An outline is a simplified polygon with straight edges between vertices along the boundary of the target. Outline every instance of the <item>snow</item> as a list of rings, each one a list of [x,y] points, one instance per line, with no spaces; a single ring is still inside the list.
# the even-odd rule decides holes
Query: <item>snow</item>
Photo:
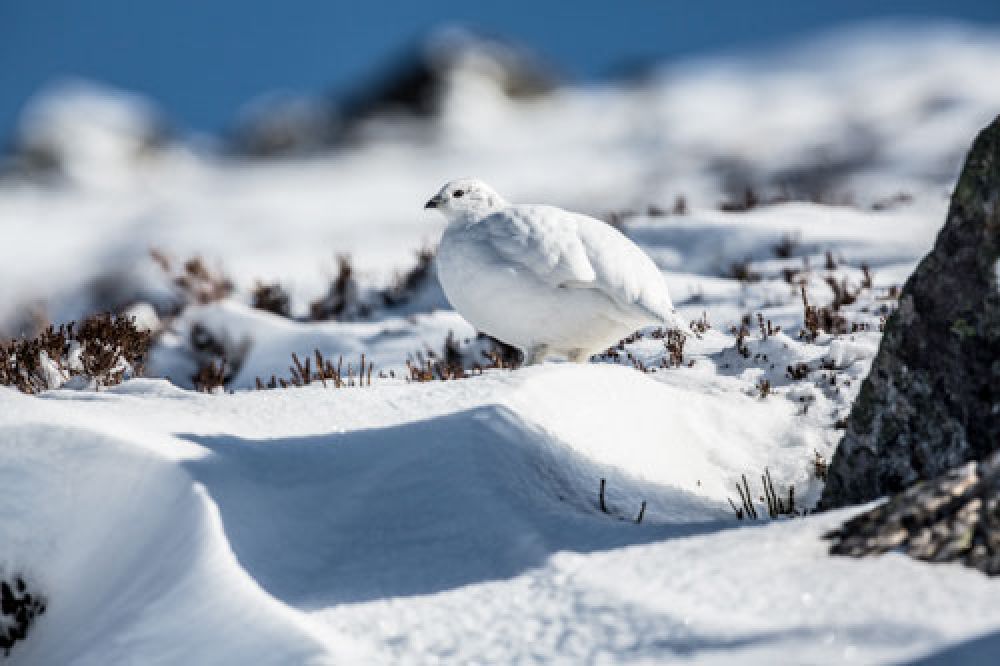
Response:
[[[372,606],[348,606],[324,612],[321,617],[336,629],[359,632],[375,625],[385,647],[383,661],[415,664],[414,654],[432,655],[421,663],[456,663],[478,659],[493,663],[552,660],[562,663],[732,663],[734,659],[751,663],[874,663],[913,659],[935,646],[996,627],[997,612],[990,587],[972,572],[921,566],[894,554],[873,561],[829,561],[819,536],[845,516],[841,514],[812,518],[799,525],[782,524],[759,529],[729,530],[704,526],[674,531],[654,543],[596,553],[561,553],[549,558],[546,566],[502,583],[483,583],[415,600],[386,600]],[[933,608],[947,614],[947,621],[936,616]],[[388,615],[392,623],[378,623]]]
[[[561,364],[452,382],[335,390],[312,388],[219,395],[195,395],[158,380],[134,380],[106,393],[54,392],[39,400],[1,392],[5,464],[5,515],[21,517],[0,525],[6,568],[21,570],[51,595],[50,608],[13,663],[109,663],[140,653],[151,662],[220,656],[259,663],[371,660],[380,663],[626,659],[767,660],[792,649],[805,662],[832,662],[849,657],[862,662],[909,657],[1000,624],[994,589],[980,575],[954,566],[930,566],[895,556],[863,561],[831,559],[819,535],[843,519],[843,512],[757,527],[735,522],[724,499],[730,474],[771,462],[772,475],[784,479],[807,462],[810,442],[796,442],[790,431],[802,426],[788,403],[673,388],[625,367],[584,368]],[[607,478],[609,516],[596,509],[598,479]],[[641,501],[649,502],[642,524],[632,523]]]
[[[484,93],[475,68],[465,69],[431,125],[376,117],[358,144],[312,157],[256,162],[219,157],[190,140],[150,144],[156,115],[142,100],[86,86],[42,97],[24,132],[55,145],[68,168],[57,176],[0,179],[1,331],[17,331],[32,307],[59,322],[116,302],[153,330],[165,325],[143,377],[106,390],[53,390],[34,398],[0,387],[0,576],[17,572],[48,598],[48,610],[11,652],[11,663],[581,663],[743,662],[872,663],[996,654],[996,583],[960,566],[923,564],[895,554],[860,561],[829,557],[822,534],[856,511],[738,522],[729,503],[743,474],[757,497],[765,469],[781,494],[793,483],[797,508],[811,507],[821,491],[815,456],[830,460],[845,417],[878,348],[880,320],[896,306],[892,294],[935,240],[963,151],[1000,102],[992,76],[1000,65],[1000,39],[987,33],[943,29],[911,33],[853,32],[810,46],[745,61],[717,59],[672,66],[639,83],[566,88],[527,102]],[[421,205],[441,183],[466,172],[482,176],[517,200],[546,201],[593,214],[628,211],[623,231],[654,259],[684,319],[707,317],[713,327],[686,342],[678,364],[652,332],[587,365],[552,363],[450,381],[406,382],[406,361],[423,349],[439,350],[450,331],[465,350],[478,350],[474,329],[449,307],[433,279],[410,303],[351,321],[305,322],[309,302],[327,291],[338,253],[350,253],[365,294],[412,265],[414,250],[436,241],[444,225]],[[357,367],[362,353],[376,366],[371,386],[250,390],[315,349]],[[177,260],[199,254],[236,283],[230,297],[169,312],[178,290],[147,253],[152,247]],[[816,201],[777,202],[740,213],[717,210],[748,184],[767,196],[780,194],[781,177],[839,164]],[[245,356],[224,393],[190,391],[200,358],[190,340],[196,328]],[[814,305],[827,305],[844,281],[852,294],[866,281],[865,264],[874,282],[840,311],[857,330],[837,335],[804,332],[800,280]],[[291,292],[294,320],[249,307],[255,281],[278,281]],[[677,195],[685,196],[688,210],[661,216],[648,206],[670,210]],[[902,192],[911,198],[874,211],[871,204]],[[600,480],[605,479],[607,514],[599,507]],[[733,332],[749,313],[746,336]]]
[[[210,654],[219,641],[227,642],[226,657],[239,661],[318,663],[332,655],[347,656],[346,641],[337,646],[264,592],[237,563],[225,537],[218,509],[181,469],[149,451],[101,431],[73,425],[54,405],[29,401],[4,391],[4,513],[22,520],[4,520],[2,543],[6,568],[21,572],[52,595],[49,610],[15,658],[23,663],[121,663],[142,654],[150,663],[173,663]],[[151,639],[160,644],[154,652],[143,649]],[[7,415],[13,409],[22,415],[12,423]]]

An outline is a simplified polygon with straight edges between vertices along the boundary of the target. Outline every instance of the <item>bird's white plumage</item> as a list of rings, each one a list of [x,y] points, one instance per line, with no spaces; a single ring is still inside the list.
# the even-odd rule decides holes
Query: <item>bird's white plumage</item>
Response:
[[[575,360],[585,360],[641,327],[655,325],[686,328],[674,311],[663,277],[651,259],[627,237],[603,221],[548,205],[511,205],[482,182],[466,179],[448,183],[427,205],[439,209],[449,220],[438,251],[438,277],[453,307],[476,327],[525,351],[529,361],[538,362],[550,353],[566,355]]]

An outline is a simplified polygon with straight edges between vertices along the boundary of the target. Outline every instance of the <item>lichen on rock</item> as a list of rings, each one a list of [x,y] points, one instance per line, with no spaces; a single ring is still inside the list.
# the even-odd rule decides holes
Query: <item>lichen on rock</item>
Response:
[[[969,462],[931,481],[920,482],[883,504],[852,519],[825,536],[834,540],[830,553],[857,557],[895,551],[904,552],[915,558],[931,562],[960,561],[991,575],[1000,575],[1000,452],[981,463]]]
[[[934,478],[968,461],[983,460],[1000,447],[1000,246],[1000,116],[977,136],[954,191],[947,219],[931,252],[923,259],[902,290],[899,309],[888,320],[880,349],[849,417],[847,431],[831,462],[829,478],[819,508],[843,507],[899,492],[916,482]]]

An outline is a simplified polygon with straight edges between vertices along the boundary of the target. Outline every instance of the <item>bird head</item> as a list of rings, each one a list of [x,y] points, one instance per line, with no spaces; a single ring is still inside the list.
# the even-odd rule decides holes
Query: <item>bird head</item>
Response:
[[[506,202],[499,194],[488,185],[481,181],[469,178],[464,178],[451,181],[442,187],[440,191],[425,204],[425,209],[435,209],[441,212],[446,218],[451,219],[468,216],[480,217],[505,206]]]

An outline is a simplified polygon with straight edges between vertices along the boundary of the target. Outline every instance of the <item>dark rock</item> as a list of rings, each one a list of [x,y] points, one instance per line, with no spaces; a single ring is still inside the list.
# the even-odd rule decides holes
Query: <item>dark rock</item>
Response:
[[[933,480],[920,482],[883,504],[852,519],[825,537],[835,540],[830,550],[832,554],[857,557],[899,550],[919,559],[933,562],[960,561],[991,575],[1000,575],[1000,452],[981,463],[969,462]]]
[[[454,77],[462,73],[488,79],[505,95],[512,99],[532,98],[547,93],[554,88],[555,78],[533,55],[513,44],[460,29],[446,29],[435,34],[423,44],[407,53],[366,89],[347,98],[342,106],[342,113],[346,123],[387,112],[400,112],[413,116],[431,116],[437,114],[443,96]]]
[[[969,460],[981,460],[1000,447],[1000,244],[1000,117],[976,138],[954,192],[946,222],[932,251],[923,259],[902,290],[899,308],[888,320],[879,352],[850,414],[847,431],[832,460],[820,508],[834,508],[863,502],[900,491],[920,480],[931,479]]]
[[[276,97],[259,101],[244,113],[230,139],[231,148],[236,154],[260,157],[313,153],[363,138],[361,128],[375,117],[388,117],[410,121],[430,120],[440,114],[448,93],[457,82],[471,77],[486,82],[509,99],[529,99],[550,92],[555,86],[556,78],[548,67],[526,50],[510,43],[459,29],[446,29],[407,49],[363,85],[337,99],[330,97],[318,99]]]

